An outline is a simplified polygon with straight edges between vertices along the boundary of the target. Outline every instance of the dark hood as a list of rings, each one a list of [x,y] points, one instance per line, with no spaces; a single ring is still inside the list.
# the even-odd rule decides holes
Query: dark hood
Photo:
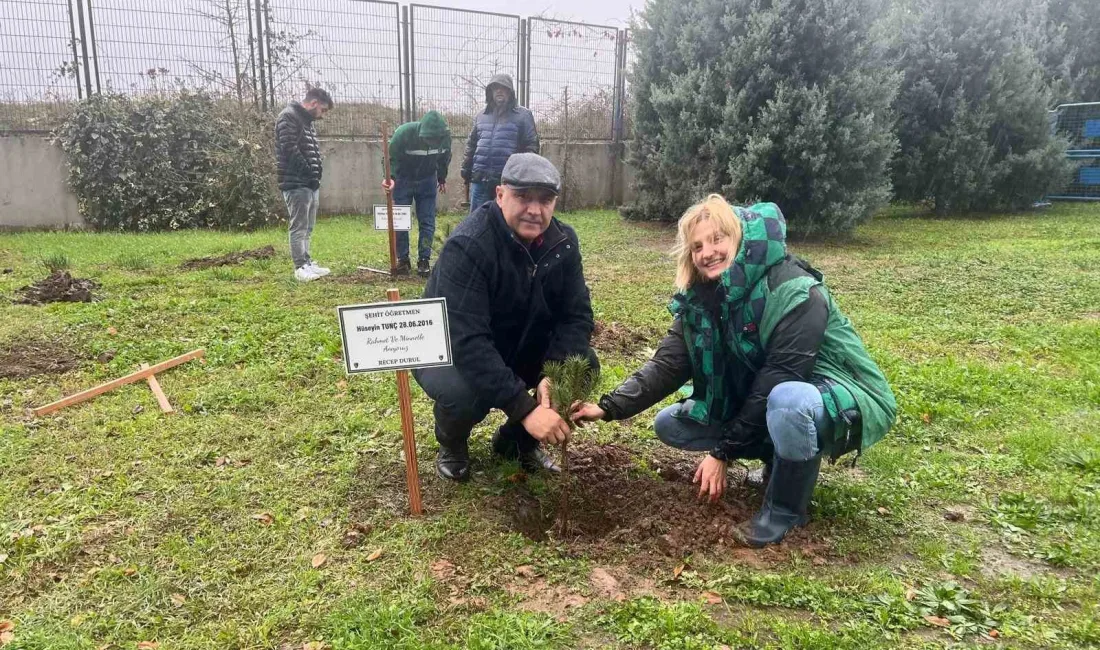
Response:
[[[514,108],[517,104],[513,81],[510,75],[501,73],[493,76],[485,88],[486,106],[485,113],[491,113],[493,108],[492,92],[494,86],[502,86],[510,92],[509,108]]]

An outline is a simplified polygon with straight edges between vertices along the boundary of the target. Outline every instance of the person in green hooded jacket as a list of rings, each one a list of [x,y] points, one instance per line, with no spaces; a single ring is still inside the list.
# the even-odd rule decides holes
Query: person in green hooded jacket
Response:
[[[393,192],[394,202],[399,205],[412,205],[414,201],[419,231],[417,273],[425,277],[430,273],[430,260],[435,228],[437,194],[446,193],[446,184],[451,155],[451,133],[441,113],[433,110],[427,112],[419,121],[406,123],[396,129],[390,140],[389,147],[391,178],[383,182],[383,188]],[[409,233],[402,231],[396,234],[397,260],[396,273],[406,276],[411,271]]]
[[[734,207],[714,193],[686,211],[679,221],[676,252],[678,260],[677,293],[669,306],[675,320],[650,361],[596,404],[577,404],[572,415],[575,422],[629,418],[665,399],[691,378],[692,396],[659,412],[653,426],[658,437],[667,444],[691,451],[708,451],[694,474],[700,497],[716,501],[725,490],[728,462],[744,458],[764,460],[767,486],[763,506],[740,532],[745,542],[753,547],[779,542],[792,527],[804,525],[823,455],[837,458],[850,451],[861,453],[883,437],[895,420],[897,404],[885,377],[866,351],[850,320],[841,312],[816,269],[786,251],[786,222],[775,203],[760,203],[747,208]]]

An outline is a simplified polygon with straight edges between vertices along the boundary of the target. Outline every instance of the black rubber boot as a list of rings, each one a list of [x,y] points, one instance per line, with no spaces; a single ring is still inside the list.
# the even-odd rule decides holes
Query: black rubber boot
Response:
[[[417,265],[417,272],[420,277],[429,277],[431,268],[430,265],[430,261],[427,259],[419,259]]]
[[[467,440],[446,445],[441,444],[437,454],[436,465],[437,475],[445,479],[455,481],[465,481],[469,479],[469,473],[470,460]]]
[[[559,474],[561,470],[552,457],[545,453],[537,441],[528,434],[522,425],[505,425],[497,429],[492,439],[492,449],[495,454],[509,460],[519,460],[521,466],[528,474],[543,470]]]
[[[745,542],[750,546],[760,547],[781,541],[789,530],[809,522],[808,509],[821,465],[821,454],[805,462],[788,461],[778,457],[774,459],[773,468],[766,492],[763,507],[752,519],[744,533]]]
[[[393,273],[396,276],[406,276],[410,275],[411,269],[410,261],[407,259],[399,259]]]

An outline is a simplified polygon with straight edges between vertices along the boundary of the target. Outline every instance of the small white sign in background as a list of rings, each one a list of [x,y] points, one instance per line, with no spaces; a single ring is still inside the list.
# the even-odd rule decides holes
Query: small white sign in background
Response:
[[[412,220],[412,206],[405,206],[393,205],[394,231],[410,231]],[[387,205],[374,205],[374,218],[376,230],[388,230]]]
[[[349,374],[452,365],[451,349],[445,298],[425,299],[337,307],[346,369]]]

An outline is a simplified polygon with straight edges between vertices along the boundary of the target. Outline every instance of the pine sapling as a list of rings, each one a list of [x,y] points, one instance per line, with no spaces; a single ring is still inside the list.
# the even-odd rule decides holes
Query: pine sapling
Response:
[[[562,361],[550,361],[545,364],[543,370],[550,383],[550,395],[551,407],[573,428],[569,413],[574,403],[585,400],[594,392],[599,380],[599,372],[591,367],[586,357],[581,355],[573,355]],[[567,450],[567,442],[563,442],[561,446],[562,490],[558,517],[560,530],[566,530],[568,519],[568,501],[569,469]]]

